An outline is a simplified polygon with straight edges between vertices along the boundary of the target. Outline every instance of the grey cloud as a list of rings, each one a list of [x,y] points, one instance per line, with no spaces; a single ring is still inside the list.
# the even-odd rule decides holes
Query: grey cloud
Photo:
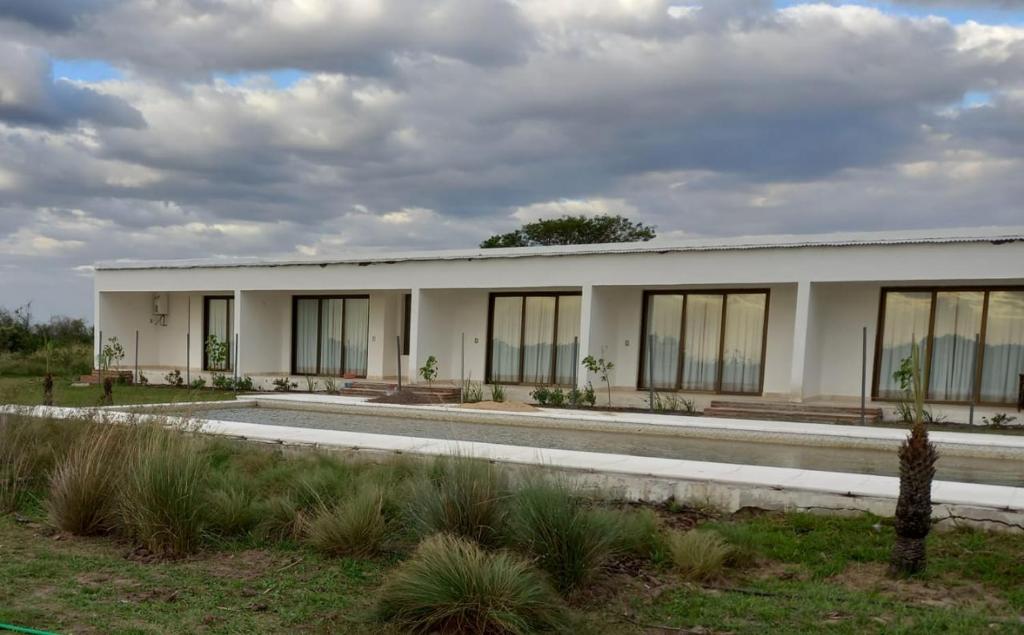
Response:
[[[5,0],[0,6],[0,20],[6,20],[23,23],[44,31],[68,31],[75,27],[82,18],[101,9],[105,5],[109,4],[109,0]]]

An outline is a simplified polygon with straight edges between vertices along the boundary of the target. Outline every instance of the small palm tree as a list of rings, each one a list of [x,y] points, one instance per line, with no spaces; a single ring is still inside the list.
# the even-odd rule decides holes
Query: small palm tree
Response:
[[[899,450],[900,472],[900,489],[895,516],[896,541],[891,555],[889,572],[892,577],[903,577],[923,571],[926,565],[926,539],[931,527],[931,488],[938,454],[933,444],[929,440],[925,424],[924,393],[920,367],[920,355],[918,345],[913,343],[910,357],[896,375],[913,403],[913,425],[909,436],[901,445]],[[904,367],[909,360],[909,369]]]

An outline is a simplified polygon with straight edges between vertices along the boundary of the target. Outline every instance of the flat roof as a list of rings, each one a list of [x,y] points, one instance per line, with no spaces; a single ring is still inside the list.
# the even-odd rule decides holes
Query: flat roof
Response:
[[[128,270],[263,267],[324,265],[379,264],[415,261],[445,261],[589,255],[661,253],[828,247],[884,246],[922,244],[987,243],[999,244],[1024,240],[1024,227],[1013,227],[991,227],[812,234],[794,234],[724,237],[706,237],[672,241],[657,239],[647,242],[485,249],[481,248],[383,253],[355,250],[349,255],[300,258],[294,257],[224,257],[172,260],[117,260],[96,262],[95,270]]]

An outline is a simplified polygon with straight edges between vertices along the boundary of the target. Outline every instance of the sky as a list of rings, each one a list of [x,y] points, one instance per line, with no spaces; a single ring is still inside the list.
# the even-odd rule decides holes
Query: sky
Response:
[[[656,226],[661,240],[723,235],[1024,225],[1024,0],[850,2],[599,0],[165,0],[6,0],[0,4],[0,306],[11,308],[31,301],[36,318],[57,314],[92,317],[92,264],[98,260],[251,256],[322,256],[406,249],[465,248],[528,221],[564,214],[616,213]]]

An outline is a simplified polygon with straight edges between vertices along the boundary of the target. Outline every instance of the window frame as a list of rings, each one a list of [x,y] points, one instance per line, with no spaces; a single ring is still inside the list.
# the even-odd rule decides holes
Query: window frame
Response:
[[[1016,401],[1000,402],[982,401],[977,398],[980,390],[986,345],[986,334],[988,323],[989,297],[992,292],[1024,292],[1024,285],[984,285],[922,286],[884,286],[880,288],[880,293],[874,352],[871,399],[881,403],[897,403],[901,399],[893,397],[880,397],[878,392],[880,376],[881,356],[887,294],[891,292],[907,292],[930,293],[929,326],[926,342],[926,356],[922,370],[925,389],[925,403],[941,405],[970,405],[972,400],[939,400],[930,398],[930,378],[934,345],[933,340],[937,294],[944,292],[982,292],[983,296],[979,333],[979,348],[975,362],[974,375],[972,382],[973,404],[983,406],[1002,407],[1015,405]]]
[[[519,369],[518,373],[519,381],[514,382],[502,381],[501,385],[550,386],[570,386],[566,384],[560,384],[554,383],[557,378],[557,351],[558,345],[557,336],[561,303],[559,299],[561,296],[582,297],[582,291],[530,291],[526,292],[490,292],[488,302],[488,316],[486,338],[485,383],[492,384],[492,357],[495,299],[502,297],[522,297],[520,325]],[[522,344],[525,333],[526,299],[530,297],[556,297],[553,322],[551,366],[549,376],[552,381],[545,383],[529,383],[523,381],[523,371],[525,350]]]
[[[637,390],[649,390],[645,381],[644,359],[646,355],[648,315],[651,297],[659,295],[683,295],[683,306],[680,324],[679,349],[679,363],[676,374],[675,386],[671,388],[654,388],[658,392],[671,392],[718,395],[763,396],[767,351],[767,340],[771,301],[771,288],[716,288],[712,289],[692,288],[682,289],[646,289],[643,293],[638,353]],[[763,294],[765,298],[762,333],[760,369],[757,392],[727,391],[721,390],[724,367],[724,348],[728,302],[728,295]],[[686,315],[689,303],[688,295],[722,295],[721,331],[719,335],[715,388],[711,390],[682,389],[682,378],[685,344]]]
[[[403,323],[402,346],[401,355],[406,356],[410,354],[411,317],[412,296],[411,292],[403,295]]]
[[[290,374],[297,376],[320,376],[343,377],[345,374],[344,369],[339,375],[325,375],[321,373],[321,357],[323,342],[322,325],[323,300],[335,300],[364,299],[369,301],[369,294],[327,294],[325,295],[293,295],[291,305],[291,348],[290,357],[291,363]],[[317,300],[317,316],[316,337],[317,343],[316,366],[316,373],[303,373],[297,372],[296,358],[298,333],[297,308],[299,300]],[[345,351],[344,339],[345,331],[345,322],[343,318],[341,334],[341,358],[344,359]],[[359,378],[366,378],[367,374],[355,376]],[[347,310],[347,301],[344,305],[343,311]]]
[[[235,295],[203,295],[203,312],[202,323],[203,327],[202,350],[202,371],[207,372],[233,372],[235,348],[234,336],[235,330]],[[228,338],[228,354],[225,368],[219,369],[210,368],[206,346],[209,335],[209,316],[211,300],[225,300],[229,302],[228,308],[229,324],[231,333]]]

